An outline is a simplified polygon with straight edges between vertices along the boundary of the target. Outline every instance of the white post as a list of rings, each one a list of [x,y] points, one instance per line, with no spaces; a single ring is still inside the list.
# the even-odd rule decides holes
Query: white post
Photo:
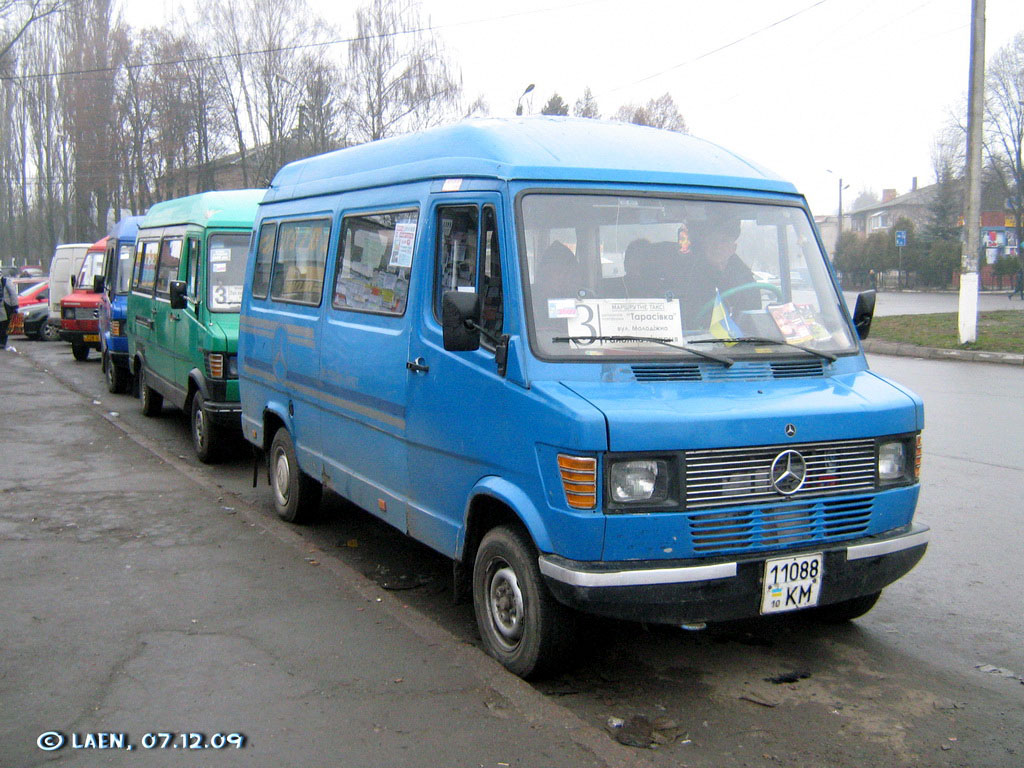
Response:
[[[981,186],[980,172],[984,97],[984,49],[985,27],[985,0],[972,0],[972,22],[970,75],[968,105],[967,168],[968,188],[962,256],[962,271],[960,282],[958,327],[960,344],[975,342],[977,335],[979,273]]]

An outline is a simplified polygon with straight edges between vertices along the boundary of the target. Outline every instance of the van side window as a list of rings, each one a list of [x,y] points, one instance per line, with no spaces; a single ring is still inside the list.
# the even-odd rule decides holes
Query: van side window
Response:
[[[260,229],[252,287],[252,294],[254,298],[265,299],[268,294],[277,228],[276,223],[266,223]]]
[[[281,223],[277,247],[277,256],[271,287],[271,298],[278,301],[316,306],[321,302],[326,258],[330,235],[330,221],[289,221]]]
[[[144,293],[152,293],[156,275],[157,260],[159,253],[159,241],[140,241],[137,246],[137,250],[133,290]]]
[[[393,315],[405,315],[418,219],[418,211],[396,212],[348,216],[343,221],[332,304],[334,308]]]
[[[441,318],[441,298],[446,291],[456,291],[462,289],[475,290],[478,240],[478,210],[476,206],[455,206],[438,208],[437,247],[437,261],[435,283],[435,315]]]
[[[199,269],[199,240],[191,236],[187,241],[186,257],[187,263],[187,286],[186,291],[189,298],[195,300],[198,295],[199,287],[198,281]]]
[[[155,291],[157,296],[169,297],[169,282],[178,278],[180,262],[182,241],[180,238],[163,240],[157,270]]]
[[[501,334],[503,323],[503,303],[502,278],[496,215],[493,206],[485,206],[483,212],[483,225],[480,242],[481,262],[478,288],[481,304],[481,326],[495,334]],[[481,339],[482,343],[487,344],[486,338]]]

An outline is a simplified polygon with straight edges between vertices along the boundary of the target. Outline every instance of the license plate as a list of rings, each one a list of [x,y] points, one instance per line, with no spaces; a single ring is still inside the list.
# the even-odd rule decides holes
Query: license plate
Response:
[[[84,337],[84,341],[89,342],[99,342],[99,334],[86,334]]]
[[[761,610],[762,614],[778,613],[817,605],[823,573],[823,556],[820,552],[813,554],[766,560],[765,565]]]

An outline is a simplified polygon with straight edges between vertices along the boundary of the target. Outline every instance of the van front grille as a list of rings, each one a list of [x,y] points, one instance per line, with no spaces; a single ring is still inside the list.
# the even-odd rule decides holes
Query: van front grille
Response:
[[[874,439],[858,439],[845,441],[687,451],[684,455],[686,508],[690,510],[755,504],[763,502],[777,502],[785,498],[795,500],[821,496],[863,492],[874,489],[876,465]],[[772,486],[771,467],[776,458],[785,450],[799,451],[806,464],[806,478],[799,491],[784,497]]]
[[[689,527],[693,551],[704,556],[748,550],[772,549],[852,538],[867,532],[872,509],[872,499],[867,497],[803,504],[774,505],[752,509],[697,513],[690,516]]]

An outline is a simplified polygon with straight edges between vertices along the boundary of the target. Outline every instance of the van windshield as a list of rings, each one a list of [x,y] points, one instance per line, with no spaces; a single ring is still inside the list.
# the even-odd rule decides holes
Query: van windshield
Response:
[[[211,310],[217,312],[240,312],[243,283],[250,236],[242,233],[214,233],[208,238],[209,304]]]
[[[687,347],[729,358],[817,353],[826,358],[856,351],[855,340],[804,209],[793,206],[607,194],[568,194],[528,193],[521,198],[519,227],[525,263],[531,343],[540,357],[557,359],[632,358],[650,359],[691,357]]]
[[[98,251],[90,251],[85,254],[80,270],[76,278],[75,288],[81,290],[88,292],[92,291],[94,284],[94,278],[102,274],[104,252]]]

